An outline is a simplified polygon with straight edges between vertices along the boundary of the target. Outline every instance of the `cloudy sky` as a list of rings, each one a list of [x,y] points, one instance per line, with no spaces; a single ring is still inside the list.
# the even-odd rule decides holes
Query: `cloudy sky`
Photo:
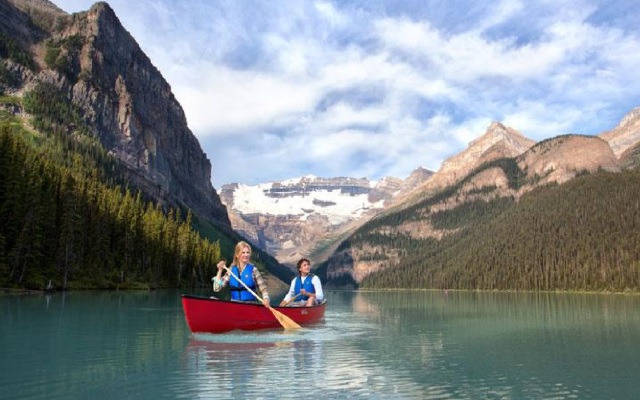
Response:
[[[492,121],[499,121],[538,141],[564,133],[598,134],[617,125],[623,116],[640,104],[640,14],[637,0],[509,0],[486,2],[471,0],[357,0],[346,1],[178,0],[108,0],[120,20],[170,84],[187,117],[188,123],[213,165],[212,178],[215,189],[232,182],[253,184],[310,175],[325,177],[367,177],[374,180],[387,176],[405,178],[420,165],[435,171],[445,159],[465,149],[470,141],[482,135]],[[87,10],[95,2],[82,0],[52,0],[67,13]]]

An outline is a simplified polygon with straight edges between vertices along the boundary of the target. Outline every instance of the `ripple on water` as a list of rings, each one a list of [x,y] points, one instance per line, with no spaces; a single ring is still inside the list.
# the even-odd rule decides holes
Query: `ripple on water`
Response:
[[[281,398],[282,393],[290,393],[298,390],[301,379],[308,380],[309,367],[324,378],[320,380],[313,380],[306,388],[307,393],[322,394],[332,394],[335,399],[347,391],[351,393],[351,398],[371,398],[371,386],[366,382],[371,378],[366,374],[360,377],[358,371],[370,368],[368,360],[359,357],[355,359],[345,356],[345,352],[328,350],[328,348],[344,348],[348,355],[353,343],[360,343],[362,337],[370,336],[377,328],[369,322],[354,319],[352,315],[332,315],[320,323],[297,330],[282,330],[236,331],[220,334],[193,334],[185,350],[186,367],[189,371],[187,380],[175,382],[183,393],[186,389],[193,396],[207,396],[215,393],[216,398]],[[189,388],[184,386],[187,381]]]

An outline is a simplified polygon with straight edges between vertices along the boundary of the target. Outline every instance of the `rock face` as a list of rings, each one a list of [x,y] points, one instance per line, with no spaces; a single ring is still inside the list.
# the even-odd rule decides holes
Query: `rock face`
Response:
[[[603,139],[608,142],[615,155],[619,158],[628,150],[640,142],[640,106],[627,114],[615,128],[599,135]]]
[[[517,159],[519,168],[525,172],[531,183],[522,188],[521,192],[526,191],[536,186],[552,183],[561,184],[573,178],[581,172],[594,172],[599,169],[614,172],[620,172],[620,167],[616,156],[607,142],[599,137],[574,135],[564,135],[538,143]]]
[[[120,159],[129,172],[129,179],[144,192],[163,204],[190,208],[201,218],[205,218],[222,228],[231,229],[227,213],[211,183],[211,164],[187,124],[184,112],[172,93],[169,85],[120,22],[107,3],[95,3],[89,11],[68,15],[45,0],[0,0],[0,9],[3,15],[0,27],[4,34],[16,38],[31,49],[40,67],[32,71],[22,68],[20,84],[4,89],[12,94],[20,95],[39,82],[53,83],[81,110],[82,118],[107,150]],[[51,60],[51,47],[60,52],[56,59]]]
[[[442,163],[441,167],[425,184],[421,189],[425,191],[430,191],[443,188],[467,176],[473,169],[486,162],[505,157],[509,158],[517,156],[528,150],[536,142],[525,137],[520,133],[514,129],[505,126],[498,122],[493,122],[482,136],[470,143],[467,149],[447,159]]]

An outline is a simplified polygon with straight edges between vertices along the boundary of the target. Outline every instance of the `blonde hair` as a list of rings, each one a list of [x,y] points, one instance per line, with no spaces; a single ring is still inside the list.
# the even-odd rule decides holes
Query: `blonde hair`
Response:
[[[236,244],[234,253],[233,264],[231,265],[235,265],[239,267],[239,257],[245,247],[248,248],[249,252],[253,251],[252,250],[251,246],[246,242],[245,241],[241,241]]]

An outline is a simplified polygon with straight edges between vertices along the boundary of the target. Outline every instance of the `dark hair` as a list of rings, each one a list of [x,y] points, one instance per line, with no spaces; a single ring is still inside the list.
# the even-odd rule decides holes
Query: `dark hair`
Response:
[[[306,258],[301,258],[297,263],[297,270],[300,272],[301,267],[302,263],[306,262],[310,265],[311,264],[309,260]]]

